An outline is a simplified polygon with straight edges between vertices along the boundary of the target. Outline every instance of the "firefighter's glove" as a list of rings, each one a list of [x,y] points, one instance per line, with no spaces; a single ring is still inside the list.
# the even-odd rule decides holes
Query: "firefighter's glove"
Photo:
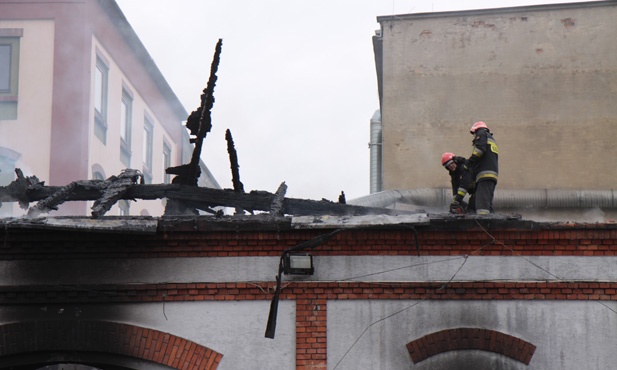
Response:
[[[450,213],[455,214],[462,214],[464,213],[464,209],[462,205],[458,202],[457,201],[453,201],[450,205],[450,210],[449,208]]]

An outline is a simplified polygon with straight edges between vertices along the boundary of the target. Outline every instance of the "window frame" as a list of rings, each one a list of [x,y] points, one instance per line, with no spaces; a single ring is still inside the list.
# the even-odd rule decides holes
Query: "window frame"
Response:
[[[172,183],[171,182],[171,174],[168,174],[166,171],[167,168],[171,167],[172,159],[172,152],[171,145],[165,140],[163,140],[163,169],[162,167],[163,175],[163,183],[168,184]]]
[[[0,74],[6,74],[6,87],[0,86],[0,120],[13,120],[17,119],[18,108],[19,80],[19,72],[20,50],[21,38],[23,35],[23,29],[17,28],[8,28],[4,29],[0,29],[0,46],[8,47],[8,67],[4,71],[0,69]],[[2,81],[2,76],[0,76],[0,81]]]
[[[147,114],[144,117],[144,127],[142,148],[143,162],[143,169],[142,173],[144,176],[144,183],[152,183],[153,154],[154,132],[154,124]]]
[[[130,167],[130,163],[132,152],[131,148],[132,128],[133,96],[124,86],[122,89],[122,95],[120,105],[120,157],[122,162],[125,166]]]
[[[118,206],[118,215],[121,216],[129,216],[130,214],[130,205],[129,201],[125,199],[122,199],[117,202]]]
[[[106,144],[107,131],[108,127],[107,121],[108,107],[108,96],[109,74],[109,65],[101,56],[97,54],[95,67],[93,73],[94,77],[93,86],[93,98],[94,117],[95,125],[94,130],[95,136],[99,138],[103,144]]]

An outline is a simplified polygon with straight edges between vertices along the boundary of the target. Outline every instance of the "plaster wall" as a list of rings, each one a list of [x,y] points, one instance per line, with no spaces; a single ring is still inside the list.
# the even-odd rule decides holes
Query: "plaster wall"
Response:
[[[530,256],[493,257],[489,256],[459,256],[314,256],[315,274],[311,276],[293,275],[283,275],[283,282],[297,281],[324,282],[330,281],[365,282],[459,282],[482,281],[579,281],[584,282],[617,281],[617,271],[613,268],[617,263],[617,257],[565,256],[560,257]],[[213,257],[193,258],[49,260],[45,261],[29,260],[16,261],[0,260],[0,270],[5,272],[2,286],[26,286],[44,284],[50,280],[60,284],[71,284],[78,280],[82,284],[150,284],[207,282],[212,283],[273,281],[278,269],[279,257]]]
[[[52,304],[35,307],[0,307],[0,320],[2,324],[19,321],[26,322],[34,320],[93,320],[129,324],[154,329],[190,340],[223,354],[222,360],[216,370],[259,369],[293,369],[295,365],[295,303],[291,301],[281,301],[279,305],[276,340],[265,338],[264,334],[270,305],[270,301],[230,301],[228,302],[169,302],[112,305],[60,305]]]
[[[474,121],[482,120],[487,123],[499,145],[500,155],[499,189],[609,189],[614,186],[615,170],[611,162],[617,153],[613,134],[617,128],[617,49],[614,39],[617,28],[617,2],[605,1],[476,11],[404,15],[378,18],[382,26],[383,58],[383,86],[382,109],[383,137],[383,189],[449,187],[449,178],[440,165],[441,153],[448,151],[467,157],[471,154],[469,127]]]
[[[13,21],[0,19],[0,28],[23,29],[23,36],[19,38],[19,52],[18,111],[16,120],[0,120],[0,146],[16,152],[21,155],[15,167],[23,170],[25,175],[29,176],[35,174],[42,180],[49,179],[50,167],[49,155],[51,139],[51,118],[54,50],[54,33],[55,29],[53,20],[25,20]],[[10,178],[15,178],[13,173]]]
[[[391,370],[412,368],[416,370],[425,370],[438,368],[487,370],[492,369],[517,370],[572,369],[600,370],[613,368],[617,355],[613,350],[617,342],[610,329],[617,325],[617,305],[613,302],[519,301],[331,301],[328,305],[328,369],[346,370],[365,369]],[[412,365],[405,344],[424,335],[453,327],[476,327],[492,329],[512,335],[534,344],[537,348],[529,366],[494,353],[474,350],[447,352]]]
[[[99,41],[93,36],[90,64],[91,71],[95,71],[96,66],[97,52],[108,62],[107,126],[107,134],[105,144],[94,134],[94,108],[89,109],[89,137],[90,149],[88,153],[89,173],[89,178],[92,178],[92,167],[96,164],[104,169],[106,178],[114,175],[118,175],[126,168],[137,169],[143,171],[145,162],[144,155],[144,129],[146,118],[153,125],[152,152],[152,183],[164,183],[165,173],[163,154],[164,143],[170,148],[171,166],[176,166],[181,164],[179,143],[172,137],[164,125],[162,125],[158,117],[147,104],[137,88],[132,84],[131,80]],[[121,138],[120,133],[120,112],[123,90],[127,91],[132,96],[130,162],[128,167],[120,159]],[[164,204],[161,199],[151,200],[140,200],[129,203],[132,214],[141,214],[145,210],[150,215],[160,216],[164,211]],[[90,107],[94,107],[94,73],[91,73],[91,86]],[[116,204],[110,211],[110,215],[119,214],[118,208]]]

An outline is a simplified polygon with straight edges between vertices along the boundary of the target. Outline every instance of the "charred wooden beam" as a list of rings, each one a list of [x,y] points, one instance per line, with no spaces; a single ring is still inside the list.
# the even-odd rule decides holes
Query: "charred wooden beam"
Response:
[[[237,152],[234,143],[233,138],[229,129],[227,129],[226,132],[225,137],[227,144],[227,149],[229,157],[232,176],[232,183],[234,191],[239,192],[244,192],[244,186],[240,179],[239,166]],[[244,210],[240,208],[236,208],[235,214],[244,214]]]
[[[123,194],[128,190],[130,186],[135,185],[140,178],[143,184],[143,177],[139,171],[131,169],[124,169],[118,177],[113,177],[105,181],[105,188],[101,197],[95,201],[91,213],[94,218],[102,217],[118,200],[122,199]]]
[[[211,110],[214,103],[214,89],[217,78],[216,74],[220,61],[220,56],[222,49],[222,39],[219,39],[216,45],[214,55],[211,64],[210,75],[207,84],[202,93],[200,106],[190,114],[187,120],[186,126],[192,136],[189,141],[195,145],[192,154],[191,160],[188,164],[167,168],[165,173],[178,175],[172,181],[172,183],[185,185],[198,186],[198,179],[201,175],[200,162],[200,158],[204,139],[212,127]],[[165,209],[165,215],[173,215],[186,214],[184,215],[198,214],[198,210],[191,205],[183,201],[170,199],[167,203]]]
[[[59,205],[65,202],[69,195],[74,192],[77,186],[77,182],[73,182],[73,183],[61,188],[53,194],[46,198],[40,201],[34,206],[28,209],[28,217],[36,217],[43,213],[47,213],[53,210],[57,210]]]
[[[143,199],[147,200],[167,198],[171,200],[182,201],[190,204],[192,208],[205,210],[219,207],[242,208],[246,210],[268,212],[272,211],[276,195],[266,191],[252,191],[248,193],[239,193],[230,189],[218,189],[190,186],[178,184],[136,184],[127,187],[123,193],[119,195],[119,199]],[[281,212],[285,214],[300,216],[315,215],[358,215],[381,214],[393,215],[414,213],[407,211],[349,205],[324,200],[320,201],[290,198],[283,198]],[[97,200],[104,195],[105,188],[100,180],[78,182],[74,190],[65,196],[64,201],[91,200]],[[37,186],[28,188],[25,193],[25,202],[36,202],[51,196],[63,188],[55,186]],[[0,200],[16,202],[20,200],[10,194],[6,187],[0,187]]]
[[[287,190],[287,186],[284,181],[283,184],[282,182],[274,195],[274,197],[270,211],[270,214],[274,216],[283,216],[283,211],[282,213],[283,207],[284,196]]]
[[[185,185],[190,185],[197,186],[200,170],[199,164],[203,142],[207,133],[211,131],[212,125],[211,112],[214,102],[214,98],[213,93],[217,78],[216,73],[218,69],[222,47],[222,39],[219,39],[216,45],[212,63],[208,82],[202,93],[200,106],[190,114],[187,120],[186,126],[193,137],[189,141],[195,144],[190,163],[179,166],[166,169],[166,173],[178,175],[173,182]]]
[[[229,156],[232,175],[232,182],[234,190],[238,192],[244,192],[244,186],[240,179],[239,166],[237,152],[234,143],[233,138],[229,129],[226,130],[225,138],[227,142],[227,149]]]
[[[22,170],[18,168],[14,170],[18,179],[12,182],[6,187],[4,192],[0,192],[0,207],[3,202],[18,202],[21,209],[28,209],[29,203],[30,202],[28,194],[27,195],[29,189],[44,187],[44,182],[41,182],[36,176],[24,177]]]
[[[338,202],[342,204],[346,204],[346,199],[344,191],[341,191],[341,194],[339,195]]]
[[[43,213],[48,213],[53,210],[57,210],[59,205],[67,201],[74,200],[95,200],[92,210],[92,216],[96,218],[104,215],[117,200],[121,199],[124,192],[131,186],[136,184],[141,175],[139,171],[131,169],[127,169],[122,171],[119,176],[113,176],[106,180],[82,180],[73,182],[66,186],[62,187],[51,187],[55,190],[42,199],[34,206],[28,210],[28,217],[36,217]],[[26,193],[31,193],[37,189],[29,189]],[[39,185],[38,190],[44,190]],[[29,201],[36,201],[36,199],[32,199]]]

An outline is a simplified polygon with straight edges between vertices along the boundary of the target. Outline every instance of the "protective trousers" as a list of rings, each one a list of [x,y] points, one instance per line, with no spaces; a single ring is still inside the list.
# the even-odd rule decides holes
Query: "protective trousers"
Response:
[[[494,213],[493,202],[494,195],[494,191],[496,186],[496,182],[491,180],[485,180],[476,183],[475,202],[476,214],[485,214]]]

